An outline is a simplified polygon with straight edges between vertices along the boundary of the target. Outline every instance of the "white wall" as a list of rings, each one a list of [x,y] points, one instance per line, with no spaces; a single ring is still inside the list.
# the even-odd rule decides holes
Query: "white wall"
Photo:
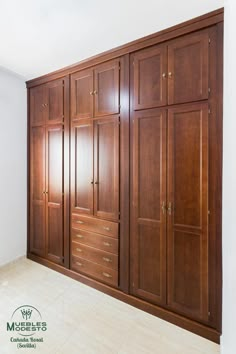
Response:
[[[236,98],[236,72],[235,68],[236,58],[236,0],[225,0],[225,6],[224,55],[224,122],[223,165],[223,333],[221,342],[222,344],[222,354],[236,354],[236,104],[235,106]]]
[[[0,23],[0,33],[6,34],[1,39],[0,65],[8,68],[28,78],[32,78],[66,66],[133,40],[158,31],[198,16],[223,6],[223,0],[119,0],[115,1],[105,0],[1,0]]]
[[[18,76],[0,67],[0,266],[26,253],[26,176],[26,141],[27,131],[26,92],[24,80]]]

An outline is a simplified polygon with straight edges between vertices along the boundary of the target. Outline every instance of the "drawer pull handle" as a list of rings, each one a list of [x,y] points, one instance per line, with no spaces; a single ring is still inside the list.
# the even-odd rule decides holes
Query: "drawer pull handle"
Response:
[[[104,274],[102,275],[108,278],[112,278],[113,277],[109,274],[105,272],[101,273]]]
[[[111,245],[111,243],[107,242],[103,242],[104,246],[106,246],[110,247]]]
[[[77,262],[75,263],[79,266],[82,266],[83,264],[79,262]]]
[[[84,222],[79,220],[80,221],[74,221],[79,224],[84,224]]]
[[[76,251],[81,252],[83,251],[79,248],[76,248]]]
[[[106,262],[111,262],[113,261],[109,258],[105,257],[103,257],[103,260]]]
[[[84,236],[80,234],[76,234],[75,236],[81,239],[85,237]]]
[[[108,227],[103,227],[104,230],[110,231],[111,229]]]

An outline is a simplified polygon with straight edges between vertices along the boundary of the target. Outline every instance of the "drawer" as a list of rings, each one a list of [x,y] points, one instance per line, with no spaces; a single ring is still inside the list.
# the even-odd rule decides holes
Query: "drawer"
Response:
[[[102,281],[108,284],[118,287],[118,272],[114,270],[94,263],[84,259],[74,256],[72,256],[71,261],[71,269],[83,274],[87,275]]]
[[[96,233],[89,232],[81,229],[72,229],[72,241],[78,242],[92,247],[112,253],[119,255],[118,254],[118,239],[101,235]]]
[[[79,257],[90,261],[104,266],[110,268],[117,270],[118,270],[118,256],[111,253],[105,252],[101,250],[84,245],[80,243],[74,242],[72,242],[72,255],[78,256]]]
[[[94,218],[81,215],[73,214],[72,215],[72,227],[74,228],[85,229],[85,230],[94,232],[102,234],[108,236],[116,238],[118,238],[118,223],[102,220]]]

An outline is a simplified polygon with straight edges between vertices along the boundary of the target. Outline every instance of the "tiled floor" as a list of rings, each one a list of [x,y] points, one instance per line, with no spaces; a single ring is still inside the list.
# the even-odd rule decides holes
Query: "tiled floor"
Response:
[[[23,258],[0,269],[0,354],[13,354],[17,353],[70,354],[147,354],[215,354],[220,352],[219,346],[211,342],[132,307],[47,268]],[[48,330],[43,335],[44,343],[38,343],[36,349],[17,349],[17,344],[9,341],[11,337],[21,337],[16,334],[12,335],[6,329],[6,323],[11,320],[12,314],[16,308],[25,304],[34,306],[41,312],[43,320],[47,322]]]

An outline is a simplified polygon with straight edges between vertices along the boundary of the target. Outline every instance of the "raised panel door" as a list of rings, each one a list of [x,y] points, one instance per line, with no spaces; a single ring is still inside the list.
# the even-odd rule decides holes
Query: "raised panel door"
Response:
[[[134,99],[133,105],[135,110],[151,108],[166,105],[167,99],[167,45],[161,45],[140,51],[134,54],[131,65],[133,65],[133,81]]]
[[[62,123],[64,120],[64,103],[65,105],[64,98],[64,79],[60,79],[55,81],[50,82],[45,86],[46,94],[46,122],[47,124],[56,123]]]
[[[158,304],[164,304],[166,301],[166,211],[165,207],[166,199],[166,115],[165,111],[159,110],[152,110],[143,112],[136,112],[133,117],[133,126],[132,133],[133,137],[132,148],[132,180],[131,184],[132,188],[131,211],[131,291],[133,294]]]
[[[84,70],[77,73],[71,75],[71,119],[91,118],[93,115],[93,101],[94,97],[93,92],[93,70],[89,69],[90,70]]]
[[[119,113],[120,109],[120,92],[119,65],[119,60],[115,60],[98,66],[94,69],[94,89],[95,87],[94,96],[94,115],[95,117],[108,115],[115,114]]]
[[[45,128],[40,126],[31,128],[30,135],[30,250],[31,252],[41,256],[45,256],[45,188]]]
[[[168,191],[167,199],[168,204],[168,306],[181,313],[193,318],[208,321],[208,103],[200,104],[192,104],[177,108],[169,109],[168,118]]]
[[[168,45],[168,103],[171,104],[196,101],[208,98],[208,66],[209,38],[208,32],[204,30],[204,32],[192,34],[173,41],[172,43]]]
[[[95,178],[94,183],[94,215],[107,219],[118,220],[119,218],[119,117],[113,117],[111,118],[106,118],[94,121],[94,174]]]
[[[63,170],[63,151],[64,133],[61,125],[56,125],[52,126],[48,126],[46,130],[46,242],[47,240],[46,249],[47,257],[57,263],[63,263],[64,257],[64,251],[63,247],[64,243],[63,220]]]
[[[30,125],[33,126],[37,126],[45,124],[46,114],[46,96],[45,85],[41,85],[30,89]]]
[[[93,122],[89,120],[82,120],[72,125],[71,144],[71,190],[72,212],[87,214],[93,214],[93,188],[94,184],[93,173]]]

